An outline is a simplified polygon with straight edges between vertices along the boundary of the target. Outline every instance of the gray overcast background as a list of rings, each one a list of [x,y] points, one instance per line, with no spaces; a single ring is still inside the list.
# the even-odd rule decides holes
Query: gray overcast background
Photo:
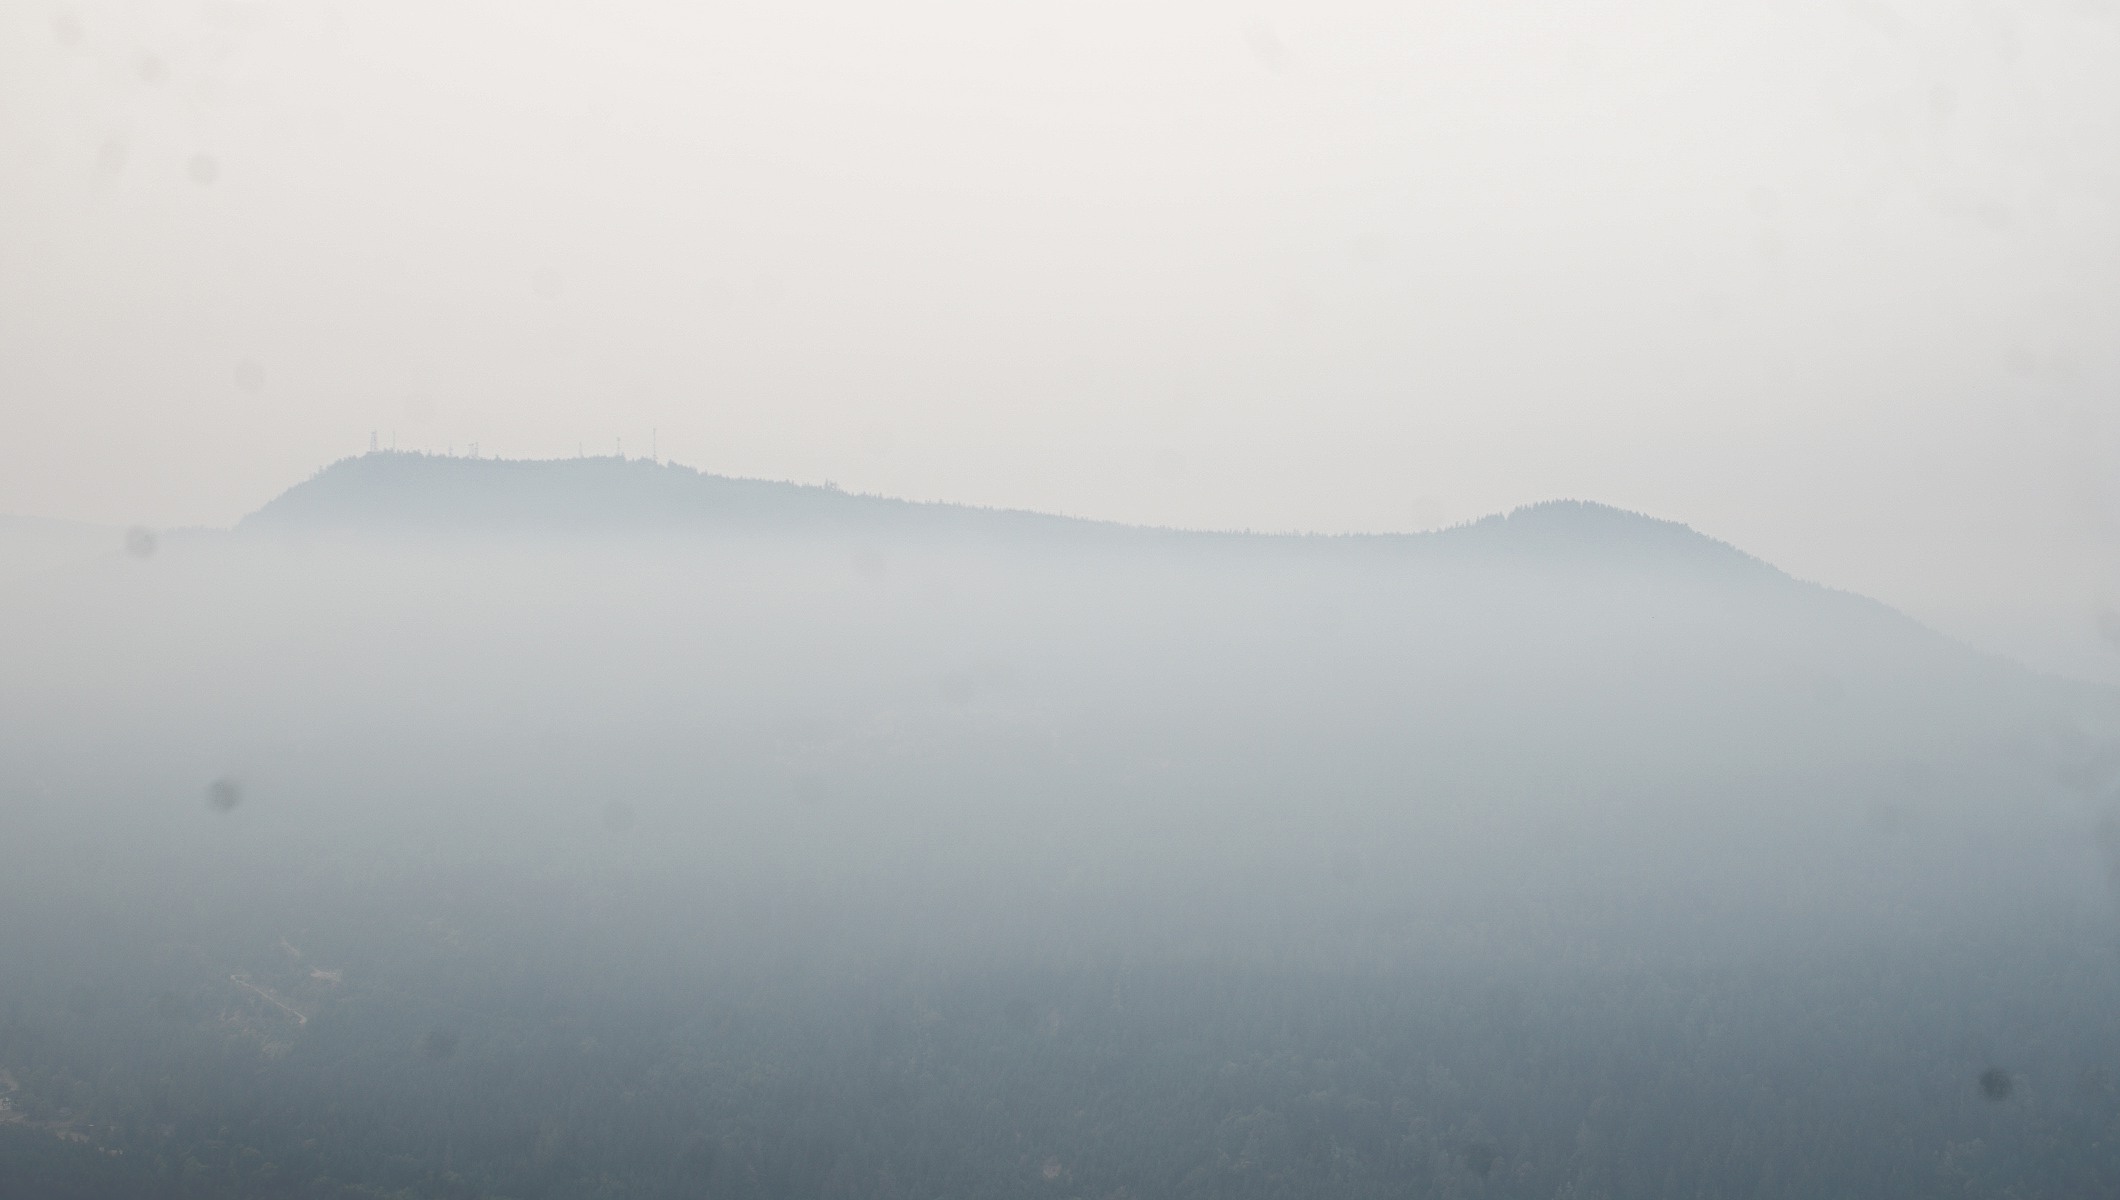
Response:
[[[1334,531],[1425,529],[1548,497],[1592,498],[1691,523],[1804,576],[1877,596],[1979,643],[2083,674],[2119,675],[2120,534],[2120,15],[2110,3],[1305,3],[649,3],[41,4],[0,5],[0,512],[122,523],[225,525],[375,433],[402,448],[522,456],[651,451],[713,471],[1169,525]]]

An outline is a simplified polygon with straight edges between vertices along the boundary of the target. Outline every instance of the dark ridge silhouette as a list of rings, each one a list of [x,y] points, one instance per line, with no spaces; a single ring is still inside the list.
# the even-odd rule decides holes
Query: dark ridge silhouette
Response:
[[[467,533],[872,532],[987,533],[1003,535],[1113,536],[1136,532],[1125,526],[1038,514],[849,494],[830,487],[717,476],[679,465],[611,457],[550,460],[473,459],[402,452],[375,452],[333,463],[239,523],[238,532],[313,533]]]
[[[1365,550],[1445,556],[1492,555],[1630,566],[1667,565],[1740,576],[1780,576],[1770,565],[1685,526],[1589,501],[1551,500],[1435,532],[1337,535],[1176,530],[1013,510],[847,493],[834,487],[721,476],[674,464],[611,457],[547,460],[476,459],[386,451],[340,460],[284,493],[238,524],[239,533],[304,534],[683,533],[702,532],[855,534],[865,536],[972,537],[1030,541],[1354,551]]]

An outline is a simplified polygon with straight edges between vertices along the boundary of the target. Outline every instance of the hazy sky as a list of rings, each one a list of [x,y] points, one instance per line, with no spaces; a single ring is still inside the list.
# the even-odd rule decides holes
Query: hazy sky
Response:
[[[2094,614],[2120,597],[2120,13],[2108,2],[1453,3],[604,3],[44,4],[0,5],[0,512],[146,524],[228,523],[325,463],[369,444],[518,456],[656,451],[709,470],[1155,523],[1316,530],[1422,529],[1548,497],[1593,498],[1688,522],[1787,567],[2031,654],[2102,653]]]

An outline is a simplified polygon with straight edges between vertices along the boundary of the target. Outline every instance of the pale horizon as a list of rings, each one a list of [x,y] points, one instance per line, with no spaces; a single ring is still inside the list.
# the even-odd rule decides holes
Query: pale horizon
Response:
[[[368,443],[552,458],[618,443],[723,473],[1145,524],[1348,532],[1432,528],[1554,497],[1582,497],[1707,528],[1794,573],[1872,595],[1991,645],[2120,679],[2120,651],[2097,635],[2097,614],[2120,609],[2120,338],[2119,24],[2102,7],[1804,5],[1737,14],[1659,2],[1619,14],[1480,7],[1096,5],[1060,13],[847,5],[721,13],[641,0],[582,14],[566,6],[133,9],[90,3],[10,8],[0,30],[0,511],[116,525],[225,526],[312,470]]]

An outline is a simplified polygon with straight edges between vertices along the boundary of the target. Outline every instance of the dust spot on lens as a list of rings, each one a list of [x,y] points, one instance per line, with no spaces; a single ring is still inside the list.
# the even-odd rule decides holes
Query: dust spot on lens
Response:
[[[1263,69],[1276,73],[1286,72],[1291,64],[1291,57],[1286,46],[1273,30],[1263,25],[1255,25],[1246,30],[1245,41],[1255,62]]]
[[[217,182],[220,172],[220,166],[213,156],[203,153],[197,153],[192,156],[187,165],[187,173],[194,183],[204,186],[210,186]]]
[[[801,772],[790,779],[791,797],[802,807],[814,809],[824,806],[830,797],[830,791],[825,779],[819,774],[812,772]]]
[[[1343,883],[1352,883],[1359,880],[1363,872],[1363,861],[1359,852],[1351,848],[1342,848],[1333,854],[1330,868],[1332,877],[1337,881]]]
[[[62,45],[70,47],[78,45],[83,39],[83,30],[77,19],[69,13],[60,13],[52,19],[51,27],[54,38]]]
[[[125,549],[130,556],[143,559],[150,557],[155,553],[158,547],[157,537],[152,531],[142,527],[133,527],[125,534]]]
[[[2108,881],[2116,896],[2120,896],[2120,814],[2107,812],[2097,823],[2093,832],[2093,840],[2108,877]]]
[[[1004,663],[981,661],[943,675],[935,681],[936,693],[947,703],[960,706],[968,704],[985,695],[1013,688],[1019,680],[1014,668]]]
[[[2060,785],[2079,792],[2095,793],[2101,791],[2105,781],[2111,772],[2108,764],[2100,759],[2088,756],[2072,756],[2061,759],[2054,767],[2054,778]]]
[[[85,1018],[94,1016],[100,1007],[98,998],[94,990],[85,985],[76,985],[67,992],[64,1002],[67,1011],[77,1017]]]
[[[622,801],[613,801],[605,806],[602,815],[602,823],[607,830],[614,832],[623,832],[632,828],[636,822],[637,817],[634,808]]]
[[[206,795],[208,806],[217,812],[224,813],[232,811],[242,803],[243,793],[241,785],[232,779],[222,778],[214,781],[207,786]]]
[[[237,364],[234,371],[234,381],[238,387],[245,391],[253,393],[259,392],[263,388],[265,381],[264,371],[261,365],[254,360],[244,359]]]
[[[719,1156],[720,1147],[716,1141],[703,1134],[694,1134],[680,1150],[678,1157],[679,1172],[682,1176],[694,1179],[708,1179],[713,1176]]]
[[[456,1051],[459,1039],[454,1031],[443,1029],[431,1029],[420,1038],[417,1047],[421,1056],[429,1061],[438,1062],[450,1058]]]
[[[1475,1174],[1484,1178],[1492,1172],[1500,1157],[1498,1148],[1490,1144],[1482,1142],[1473,1142],[1464,1146],[1461,1151],[1461,1156],[1467,1168]]]
[[[1019,997],[1008,1001],[1004,1006],[1003,1015],[1009,1025],[1023,1032],[1030,1032],[1035,1025],[1036,1013],[1034,1006],[1027,1000]]]
[[[2101,608],[2095,615],[2095,622],[2098,633],[2111,648],[2120,651],[2120,611],[2112,608]]]
[[[1883,834],[1895,835],[1905,831],[1908,823],[1908,812],[1904,806],[1896,802],[1880,800],[1871,802],[1869,806],[1869,816],[1872,827]]]
[[[167,68],[162,59],[157,56],[151,54],[140,57],[135,66],[136,73],[143,82],[150,84],[158,84],[163,81],[167,74]]]
[[[1391,246],[1390,238],[1380,232],[1372,231],[1360,235],[1351,240],[1348,246],[1348,255],[1351,260],[1361,263],[1373,263],[1382,261],[1390,256]]]
[[[2014,1083],[2011,1075],[2006,1071],[1998,1067],[1991,1067],[1980,1073],[1976,1082],[1982,1098],[1990,1102],[2000,1102],[2009,1098],[2013,1090]]]

